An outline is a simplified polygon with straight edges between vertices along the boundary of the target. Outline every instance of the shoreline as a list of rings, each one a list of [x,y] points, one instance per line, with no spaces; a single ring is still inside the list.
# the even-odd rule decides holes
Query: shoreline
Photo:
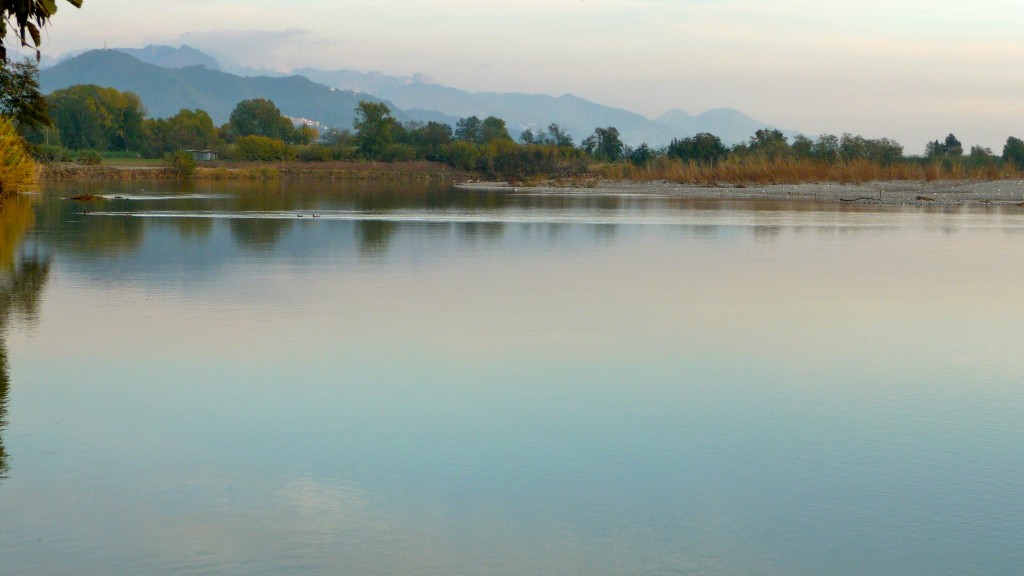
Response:
[[[381,164],[337,162],[324,165],[291,162],[276,164],[242,163],[231,165],[202,166],[188,179],[198,181],[223,180],[270,180],[277,179],[300,180],[450,180],[458,190],[545,195],[614,196],[637,196],[721,200],[765,200],[820,201],[857,204],[898,205],[1005,205],[1024,206],[1024,180],[949,180],[927,181],[903,180],[843,184],[832,182],[769,185],[720,183],[715,185],[688,184],[665,181],[623,181],[592,178],[584,180],[546,181],[536,185],[466,179],[470,174],[442,168],[429,163]],[[55,163],[41,166],[39,173],[41,182],[74,181],[123,181],[172,180],[179,177],[171,170],[161,166],[122,166],[110,165],[88,166]]]
[[[97,165],[84,165],[73,163],[52,163],[39,165],[39,180],[43,182],[76,181],[153,181],[183,179],[199,181],[238,180],[273,180],[277,179],[308,180],[376,180],[382,179],[409,180],[457,180],[467,178],[468,174],[440,165],[424,162],[387,163],[355,162],[342,161],[319,163],[289,161],[264,163],[254,162],[221,162],[198,164],[193,174],[184,177],[172,169],[155,162],[135,165],[108,163]]]
[[[814,200],[861,204],[912,205],[1024,205],[1024,180],[971,181],[967,180],[919,181],[881,181],[858,184],[820,183],[753,185],[722,184],[714,186],[675,183],[664,181],[616,181],[600,180],[589,182],[583,186],[573,184],[564,186],[553,183],[536,186],[498,182],[463,182],[454,184],[459,189],[479,191],[507,191],[519,194],[554,195],[625,196],[648,196],[678,198],[733,200],[790,200],[799,201]]]

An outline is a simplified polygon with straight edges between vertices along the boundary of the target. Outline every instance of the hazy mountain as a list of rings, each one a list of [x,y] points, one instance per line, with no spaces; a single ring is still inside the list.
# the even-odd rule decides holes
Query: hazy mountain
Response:
[[[204,66],[211,70],[223,70],[217,60],[196,49],[186,45],[177,48],[161,45],[149,45],[141,49],[127,48],[116,48],[115,50],[122,52],[131,56],[142,62],[166,68],[182,68],[190,66]]]
[[[435,110],[459,119],[474,115],[482,118],[492,115],[504,119],[514,134],[526,129],[543,131],[550,123],[557,123],[578,141],[592,133],[596,127],[616,126],[626,143],[634,145],[644,142],[657,146],[668,144],[672,139],[690,136],[702,132],[712,132],[728,144],[747,140],[758,129],[775,127],[728,108],[716,109],[694,116],[680,110],[673,110],[654,120],[630,111],[603,105],[569,94],[556,97],[536,94],[484,92],[476,93],[415,79],[389,76],[377,73],[366,74],[347,71],[324,72],[311,69],[296,71],[335,87],[364,90],[404,109]],[[784,130],[787,135],[794,136],[795,132]]]
[[[434,84],[433,80],[427,76],[419,73],[404,77],[392,76],[377,72],[361,72],[346,70],[327,71],[311,68],[300,68],[292,71],[293,73],[307,77],[316,82],[335,87],[344,87],[355,91],[376,94],[380,91],[398,88],[412,84]]]
[[[217,123],[225,123],[236,104],[243,99],[261,97],[273,100],[286,115],[312,119],[326,126],[351,128],[355,109],[360,99],[387,101],[398,120],[437,121],[454,125],[459,119],[474,115],[483,118],[491,115],[504,119],[515,137],[524,129],[543,131],[552,123],[557,123],[579,141],[599,127],[616,126],[626,144],[667,145],[671,140],[705,132],[715,134],[728,144],[745,141],[758,129],[775,127],[730,108],[715,109],[695,115],[674,109],[654,120],[630,111],[595,103],[570,94],[555,96],[522,93],[472,92],[437,84],[420,74],[404,77],[345,70],[326,71],[303,67],[291,75],[242,76],[224,72],[215,59],[187,45],[179,48],[153,45],[140,49],[94,50],[64,60],[40,73],[41,86],[46,92],[76,84],[92,83],[138,93],[153,117],[169,117],[183,108],[205,109]],[[782,130],[790,138],[797,132]]]
[[[705,132],[717,135],[726,143],[736,143],[749,139],[757,130],[774,127],[749,117],[737,110],[730,108],[719,108],[710,110],[698,115],[692,115],[682,110],[677,109],[671,110],[656,119],[658,123],[669,127],[677,134],[684,136]],[[782,132],[788,137],[796,136],[799,132],[783,129]]]
[[[217,124],[226,123],[237,102],[252,98],[266,98],[272,100],[287,116],[307,118],[328,126],[348,128],[352,126],[355,108],[360,100],[379,100],[373,96],[326,87],[299,75],[280,78],[260,77],[241,77],[198,65],[175,69],[148,64],[118,50],[93,50],[67,60],[40,73],[41,90],[47,92],[77,84],[93,84],[112,87],[121,91],[132,91],[140,96],[151,117],[165,117],[173,115],[183,108],[206,110]],[[396,109],[394,114],[402,120],[413,118]]]

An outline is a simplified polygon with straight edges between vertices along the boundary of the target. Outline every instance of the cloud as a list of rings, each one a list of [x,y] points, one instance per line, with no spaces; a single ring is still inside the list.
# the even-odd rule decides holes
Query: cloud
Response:
[[[315,59],[310,55],[328,52],[330,48],[338,46],[340,41],[319,36],[310,30],[299,28],[288,28],[284,29],[219,29],[181,34],[169,42],[176,44],[186,44],[217,56],[224,64],[284,70],[294,67],[315,64]]]

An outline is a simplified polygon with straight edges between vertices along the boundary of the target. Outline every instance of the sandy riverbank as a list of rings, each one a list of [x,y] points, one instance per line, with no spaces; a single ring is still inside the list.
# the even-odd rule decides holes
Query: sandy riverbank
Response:
[[[705,186],[658,181],[654,182],[612,181],[601,180],[592,186],[568,186],[552,185],[530,186],[514,185],[498,182],[469,182],[457,184],[460,188],[476,190],[506,190],[518,193],[562,195],[643,195],[673,197],[721,199],[824,200],[828,201],[891,204],[928,204],[949,205],[972,204],[999,204],[1024,205],[1024,180],[972,181],[893,181],[858,184],[823,183],[737,186],[728,184],[717,186]]]

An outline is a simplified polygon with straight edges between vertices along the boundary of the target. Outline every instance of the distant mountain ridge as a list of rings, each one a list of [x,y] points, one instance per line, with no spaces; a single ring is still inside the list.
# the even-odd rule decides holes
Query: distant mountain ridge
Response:
[[[328,71],[312,68],[300,68],[292,70],[292,73],[304,76],[316,82],[337,88],[341,87],[359,92],[375,94],[382,90],[393,89],[412,84],[434,84],[434,80],[427,76],[419,73],[404,77],[392,76],[377,72],[362,72],[347,70],[340,70]]]
[[[372,72],[302,68],[289,75],[241,76],[224,72],[214,58],[194,48],[151,45],[140,49],[92,50],[64,60],[40,73],[41,88],[46,92],[76,84],[92,83],[135,92],[141,97],[152,117],[167,117],[186,107],[206,110],[217,123],[226,122],[235,105],[243,99],[261,97],[273,100],[286,115],[314,120],[330,127],[351,128],[358,100],[386,101],[398,120],[437,121],[454,125],[459,118],[495,116],[504,120],[515,137],[524,129],[543,132],[550,123],[557,123],[578,141],[598,127],[616,126],[626,144],[667,145],[671,140],[709,131],[728,144],[746,141],[756,130],[775,127],[752,118],[732,108],[718,108],[694,116],[676,108],[653,120],[631,111],[599,104],[570,94],[555,96],[536,94],[487,92],[476,93],[438,84],[422,74],[401,77]],[[798,132],[782,130],[789,137]]]
[[[237,102],[252,98],[266,98],[272,100],[288,116],[312,119],[328,126],[351,127],[355,109],[360,100],[380,101],[376,97],[344,90],[333,89],[300,76],[276,78],[262,77],[242,77],[196,65],[179,68],[168,68],[142,62],[129,54],[116,50],[93,50],[64,61],[40,72],[40,86],[44,93],[78,84],[96,84],[139,94],[151,117],[169,117],[186,108],[205,110],[217,124],[226,123]],[[396,116],[405,119],[398,110]]]
[[[123,48],[115,48],[115,50],[122,52],[131,56],[142,62],[166,68],[182,68],[195,65],[204,66],[210,70],[223,71],[216,59],[196,49],[184,44],[178,48],[161,45],[149,45],[141,49]]]

